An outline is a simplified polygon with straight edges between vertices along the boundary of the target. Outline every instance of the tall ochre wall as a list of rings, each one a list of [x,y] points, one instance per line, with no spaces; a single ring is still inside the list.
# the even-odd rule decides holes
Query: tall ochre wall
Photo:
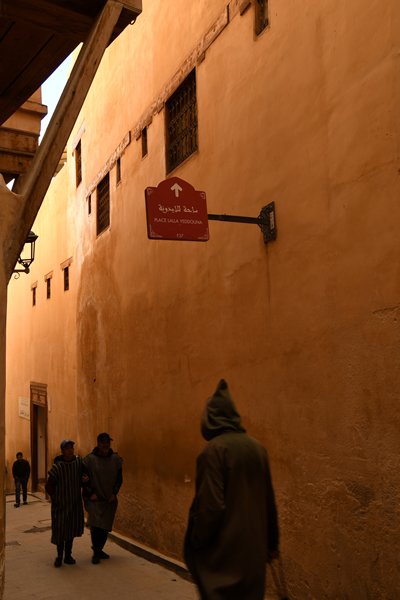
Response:
[[[116,529],[170,556],[180,557],[187,512],[193,492],[195,459],[203,444],[198,427],[203,404],[221,377],[226,378],[248,431],[268,447],[279,508],[283,556],[292,599],[392,599],[398,596],[400,543],[398,519],[399,454],[399,329],[400,307],[399,232],[399,60],[400,4],[394,0],[303,2],[269,0],[269,26],[258,38],[254,32],[254,4],[241,14],[239,2],[223,0],[176,0],[172,3],[143,1],[143,14],[108,49],[69,142],[67,165],[55,179],[33,229],[39,234],[37,257],[30,276],[12,283],[9,289],[9,346],[7,446],[10,457],[20,444],[29,450],[29,423],[17,416],[16,400],[29,394],[30,381],[47,383],[50,402],[48,417],[48,456],[56,455],[61,438],[73,437],[81,454],[90,451],[100,430],[109,431],[125,464]],[[257,216],[262,206],[275,200],[278,238],[266,246],[256,225],[210,222],[210,241],[203,243],[147,240],[144,189],[166,179],[164,100],[195,55],[198,117],[198,151],[172,173],[207,193],[208,212]],[[111,226],[96,237],[96,194],[89,214],[87,197],[109,165],[111,190]],[[74,147],[81,139],[83,182],[75,187]],[[62,263],[71,256],[69,292],[62,291]],[[46,301],[43,278],[53,269],[54,297]],[[138,131],[148,124],[148,155],[143,159]],[[31,307],[31,285],[37,280],[38,306]],[[115,156],[121,159],[121,183],[116,182]],[[17,370],[10,363],[15,355],[26,357]]]

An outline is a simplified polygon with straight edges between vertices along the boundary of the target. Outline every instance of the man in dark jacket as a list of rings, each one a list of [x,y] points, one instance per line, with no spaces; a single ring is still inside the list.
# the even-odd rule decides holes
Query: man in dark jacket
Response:
[[[185,539],[184,553],[186,562],[198,587],[202,600],[260,600],[264,599],[266,564],[278,556],[279,536],[277,514],[267,454],[259,442],[247,435],[240,422],[240,417],[231,399],[226,381],[221,380],[214,394],[207,403],[201,422],[202,435],[209,442],[197,459],[196,492],[189,514],[189,521]]]
[[[12,472],[15,484],[16,503],[14,504],[15,508],[20,506],[20,492],[22,487],[23,500],[23,504],[27,504],[27,484],[29,479],[30,473],[30,465],[28,461],[23,458],[23,452],[17,452],[16,457],[17,460],[13,463]]]
[[[87,523],[90,528],[93,552],[92,563],[98,565],[101,559],[108,559],[109,556],[103,549],[108,537],[108,533],[112,528],[118,502],[117,495],[122,484],[122,459],[111,448],[110,444],[112,439],[108,433],[104,432],[97,435],[97,445],[91,453],[85,457],[84,463],[89,480],[85,493],[85,507],[88,513]]]

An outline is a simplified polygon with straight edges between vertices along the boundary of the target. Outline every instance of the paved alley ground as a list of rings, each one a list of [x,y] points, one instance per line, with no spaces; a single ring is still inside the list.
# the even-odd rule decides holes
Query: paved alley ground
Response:
[[[14,496],[7,496],[6,509],[6,572],[4,600],[97,600],[101,598],[124,600],[197,600],[198,596],[194,585],[168,569],[148,561],[124,549],[112,541],[108,541],[105,549],[111,556],[110,560],[103,561],[98,565],[91,565],[91,547],[89,531],[85,530],[84,536],[74,541],[73,556],[77,561],[76,565],[64,565],[60,568],[55,568],[53,564],[56,552],[55,546],[50,543],[50,504],[37,496],[28,495],[28,505],[14,508]]]

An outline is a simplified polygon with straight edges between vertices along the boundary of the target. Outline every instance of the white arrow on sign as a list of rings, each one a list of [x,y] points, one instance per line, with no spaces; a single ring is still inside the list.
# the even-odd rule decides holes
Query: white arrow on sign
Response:
[[[170,189],[175,192],[175,196],[178,197],[179,197],[181,191],[183,191],[183,190],[179,185],[178,183],[175,183]]]

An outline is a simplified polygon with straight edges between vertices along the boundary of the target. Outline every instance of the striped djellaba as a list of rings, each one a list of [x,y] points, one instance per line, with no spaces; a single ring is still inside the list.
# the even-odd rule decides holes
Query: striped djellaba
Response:
[[[53,480],[54,486],[54,492],[52,496],[51,510],[52,522],[52,533],[51,542],[57,545],[67,540],[71,540],[82,535],[84,528],[84,517],[81,490],[83,467],[81,458],[77,456],[73,461],[66,461],[60,460],[54,463],[49,472],[49,476]]]

